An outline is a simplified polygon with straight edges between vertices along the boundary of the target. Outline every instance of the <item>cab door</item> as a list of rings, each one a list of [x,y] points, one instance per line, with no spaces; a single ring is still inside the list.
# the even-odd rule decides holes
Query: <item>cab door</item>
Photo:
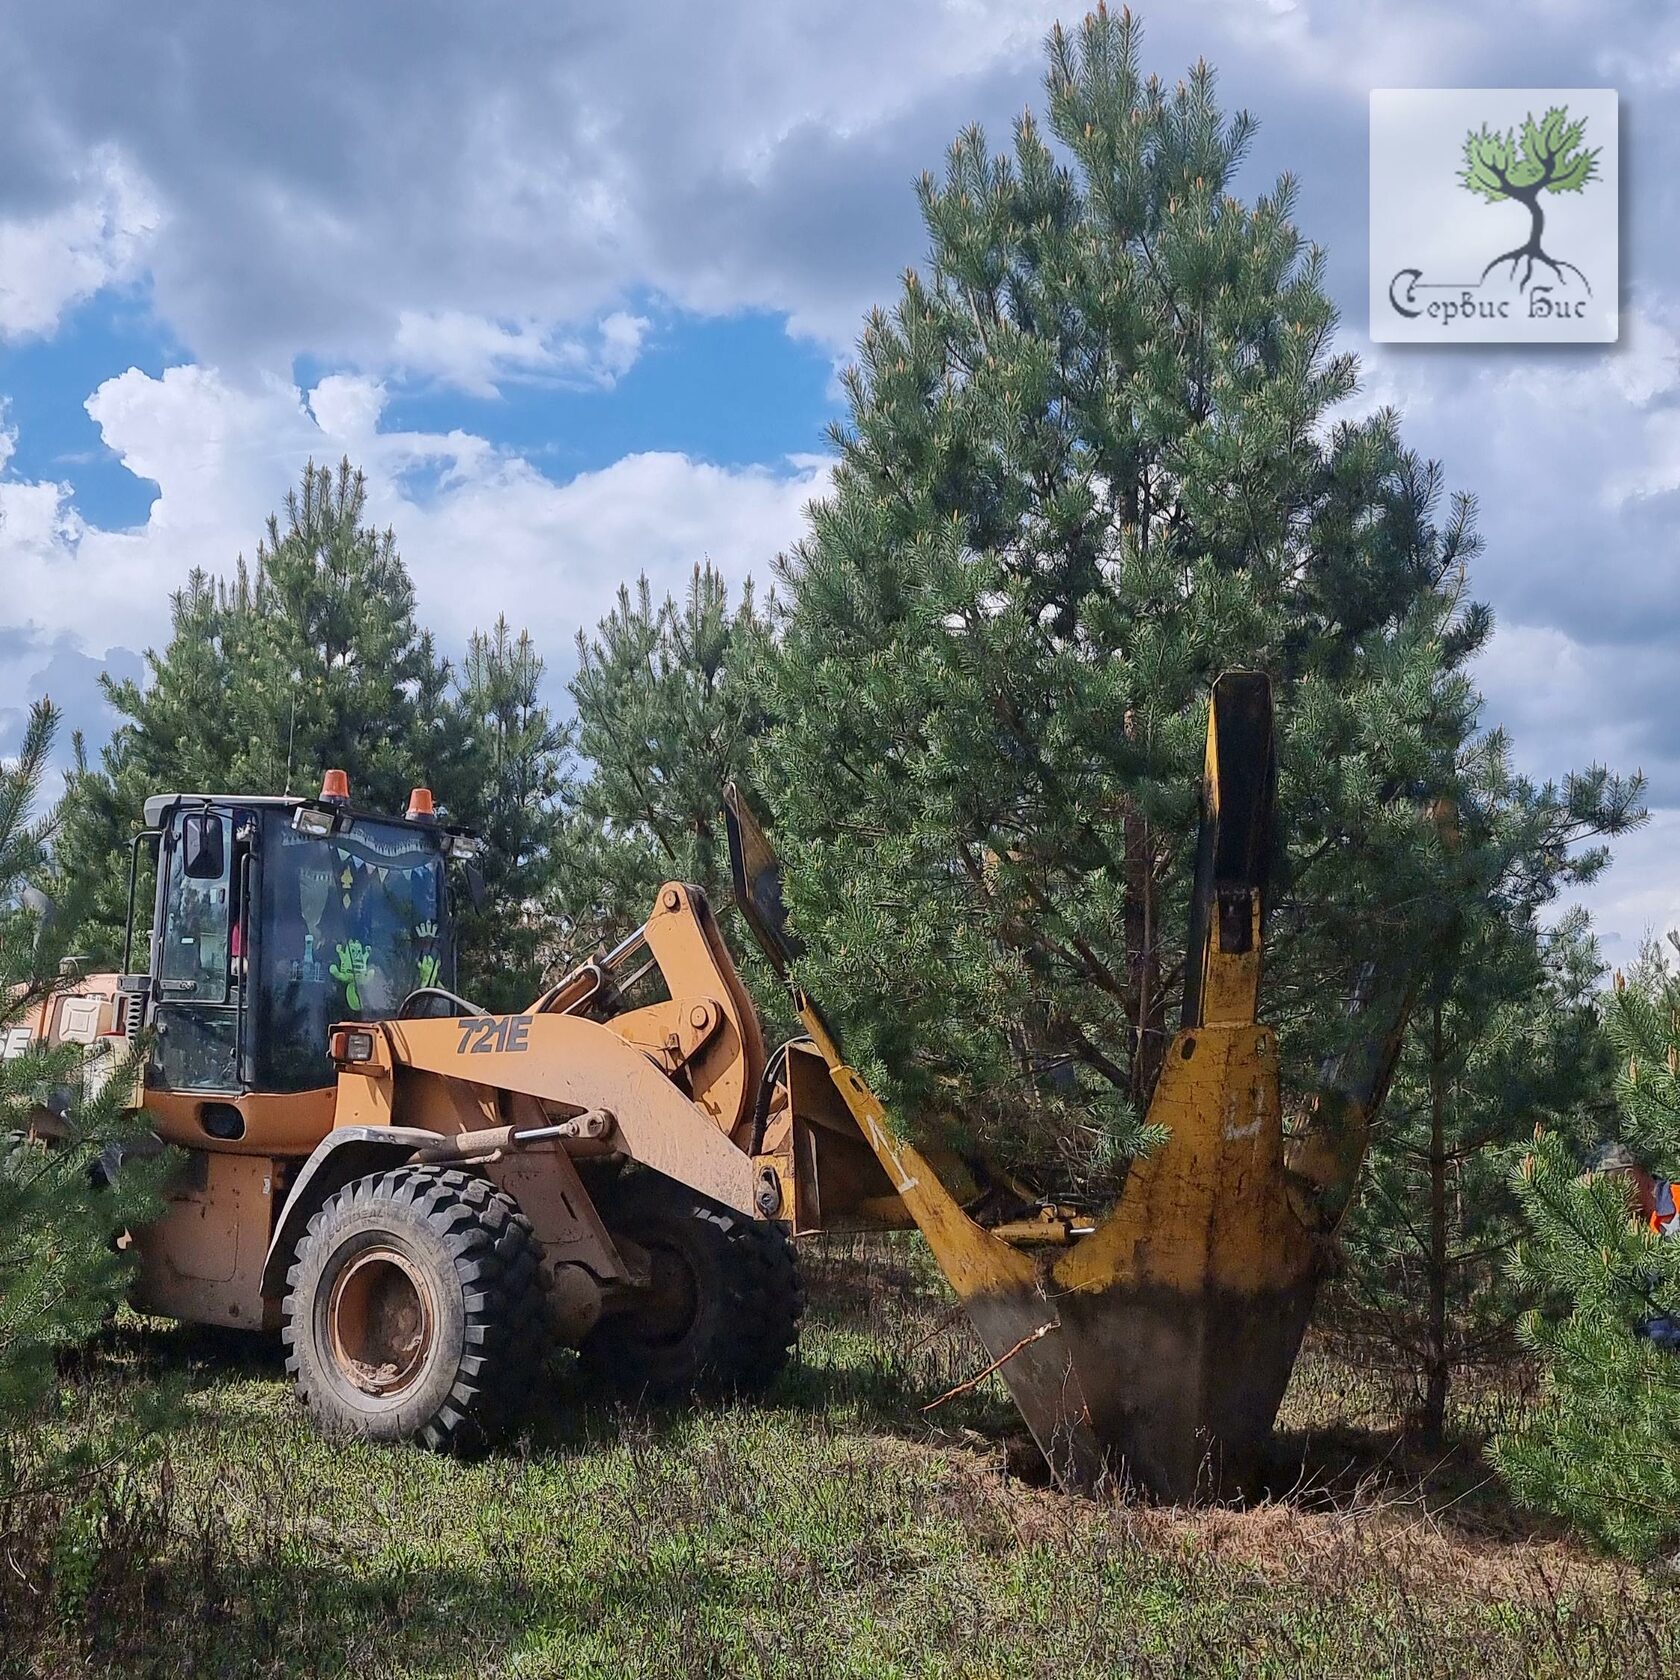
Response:
[[[239,914],[235,881],[233,832],[229,814],[206,806],[179,810],[172,819],[165,849],[165,869],[155,963],[154,1045],[147,1084],[164,1089],[236,1095],[240,1090],[241,975],[235,932]]]

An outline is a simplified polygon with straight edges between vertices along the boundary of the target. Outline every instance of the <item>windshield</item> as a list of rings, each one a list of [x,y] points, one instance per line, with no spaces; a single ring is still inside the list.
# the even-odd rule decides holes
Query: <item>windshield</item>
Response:
[[[290,813],[276,812],[268,823],[262,868],[255,1040],[258,1085],[271,1089],[305,1089],[330,1083],[335,1075],[327,1051],[327,1030],[334,1021],[390,1018],[410,992],[420,987],[453,984],[443,858],[435,838],[406,824],[359,820],[346,832],[327,838],[303,836],[290,827]]]

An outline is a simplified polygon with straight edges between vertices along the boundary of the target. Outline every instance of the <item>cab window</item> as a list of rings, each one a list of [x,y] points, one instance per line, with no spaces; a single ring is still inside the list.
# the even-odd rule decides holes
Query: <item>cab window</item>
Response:
[[[411,990],[453,982],[443,856],[436,840],[406,824],[357,819],[352,828],[325,839],[298,833],[283,812],[273,818],[265,844],[259,927],[261,943],[254,991],[257,1079],[263,1089],[296,1090],[329,1085],[336,1074],[327,1049],[330,1024],[339,1021],[392,1017]]]
[[[224,817],[214,812],[187,812],[177,819],[159,974],[161,998],[167,1002],[226,1002],[230,973],[231,895],[231,854]]]

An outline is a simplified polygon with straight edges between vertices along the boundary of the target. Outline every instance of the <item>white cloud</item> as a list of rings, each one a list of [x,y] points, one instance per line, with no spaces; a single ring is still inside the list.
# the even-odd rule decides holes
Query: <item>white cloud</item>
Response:
[[[429,313],[405,310],[399,314],[392,358],[407,373],[434,377],[473,396],[492,397],[505,381],[546,382],[577,388],[610,389],[636,362],[651,323],[644,317],[620,310],[605,315],[590,333],[560,333],[534,320],[511,325],[455,309]]]
[[[652,297],[705,313],[768,308],[834,350],[850,345],[866,308],[891,296],[896,274],[924,245],[910,186],[967,120],[984,119],[1000,147],[1024,104],[1041,103],[1042,37],[1056,16],[1076,27],[1080,10],[1045,0],[854,0],[848,5],[671,4],[652,21],[624,8],[584,15],[523,0],[485,0],[477,7],[295,0],[283,26],[255,26],[235,8],[124,18],[112,24],[110,50],[92,55],[70,8],[14,7],[0,13],[0,52],[25,67],[0,118],[0,218],[32,180],[26,227],[73,272],[29,287],[29,319],[50,326],[57,303],[134,266],[137,237],[167,215],[170,236],[145,245],[157,311],[192,355],[225,368],[287,367],[299,351],[379,372],[406,366],[478,393],[508,377],[609,380],[624,368],[626,299]],[[1145,60],[1170,81],[1205,52],[1221,67],[1227,94],[1261,114],[1264,168],[1274,167],[1268,135],[1308,137],[1279,160],[1322,182],[1359,184],[1364,91],[1373,84],[1557,81],[1539,68],[1634,40],[1647,64],[1680,51],[1680,22],[1634,0],[1546,4],[1520,35],[1438,0],[1375,8],[1359,0],[1201,0],[1145,9]],[[332,40],[334,50],[299,55],[298,40]]]
[[[362,376],[332,375],[321,380],[309,394],[308,405],[318,427],[329,437],[345,440],[348,445],[356,445],[375,436],[387,399],[387,390],[382,382]]]
[[[1247,50],[1281,61],[1302,79],[1328,89],[1363,95],[1372,87],[1450,86],[1441,73],[1446,66],[1473,56],[1486,37],[1484,23],[1461,7],[1412,1],[1406,6],[1314,3],[1253,5],[1252,0],[1219,0],[1207,10],[1224,13],[1220,18],[1196,20],[1243,44]]]
[[[0,10],[0,56],[24,66],[21,95],[0,109],[0,217],[18,188],[6,166],[15,153],[85,222],[92,217],[65,164],[106,145],[170,220],[147,265],[158,315],[196,358],[229,369],[287,366],[297,351],[380,370],[405,364],[476,390],[507,375],[609,380],[633,359],[636,331],[626,301],[650,296],[702,310],[779,309],[839,347],[920,242],[910,183],[966,119],[982,113],[1005,127],[1039,83],[1038,44],[1057,8],[1047,0],[939,0],[909,8],[884,0],[792,7],[675,4],[653,15],[486,0],[477,7],[295,0],[281,26],[222,8],[116,19],[99,54],[65,7]],[[56,252],[86,245],[49,219],[42,240]],[[75,284],[125,269],[114,257]]]
[[[785,469],[718,467],[671,451],[635,454],[557,485],[520,458],[498,458],[483,471],[447,484],[437,496],[416,502],[396,492],[389,477],[374,498],[376,517],[396,523],[420,581],[429,615],[454,641],[505,611],[512,622],[529,625],[556,661],[568,657],[571,634],[605,614],[620,584],[645,571],[657,592],[680,591],[692,566],[707,556],[737,582],[750,574],[763,583],[775,554],[798,538],[804,505],[827,486],[828,462],[814,458],[790,462]],[[404,441],[397,439],[386,467],[401,465]]]
[[[620,581],[645,571],[657,590],[680,589],[691,565],[708,556],[733,578],[765,574],[773,556],[801,532],[803,505],[827,486],[828,460],[808,457],[773,467],[724,468],[669,451],[634,454],[560,483],[473,433],[381,432],[385,389],[374,379],[335,374],[306,394],[278,380],[239,385],[212,369],[189,364],[153,377],[133,369],[101,385],[87,405],[107,444],[131,471],[159,485],[146,523],[126,532],[89,526],[74,510],[68,485],[0,476],[0,575],[5,577],[4,617],[94,649],[158,645],[168,633],[168,598],[195,565],[225,573],[239,551],[251,555],[264,523],[309,458],[328,462],[347,452],[368,472],[372,521],[393,526],[416,583],[423,618],[454,648],[501,612],[532,631],[556,667],[565,665],[574,633],[604,614]]]
[[[1680,50],[1671,49],[1654,52],[1642,52],[1617,47],[1603,52],[1599,59],[1599,72],[1609,85],[1640,90],[1648,89],[1665,91],[1680,83]]]
[[[51,207],[24,214],[0,215],[0,340],[51,333],[65,310],[109,284],[133,277],[159,224],[159,211],[149,188],[114,147],[95,147],[83,166],[71,172],[64,197]]]
[[[1613,866],[1578,897],[1591,913],[1606,960],[1614,966],[1625,967],[1636,958],[1642,938],[1651,935],[1661,939],[1672,929],[1680,929],[1680,873],[1673,865],[1680,844],[1680,808],[1655,809],[1647,826],[1615,842]]]

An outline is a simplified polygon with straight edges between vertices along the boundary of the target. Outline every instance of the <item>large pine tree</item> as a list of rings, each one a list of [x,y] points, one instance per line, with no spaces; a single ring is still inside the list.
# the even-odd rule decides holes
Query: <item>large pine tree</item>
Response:
[[[915,1132],[984,1143],[1012,1163],[1105,1184],[1135,1144],[1179,1002],[1207,693],[1222,668],[1257,667],[1273,676],[1280,728],[1282,835],[1266,1008],[1285,1030],[1287,1070],[1298,1105],[1347,1027],[1342,1006],[1376,953],[1406,950],[1433,920],[1441,848],[1421,809],[1447,787],[1476,706],[1462,667],[1488,630],[1487,614],[1464,600],[1463,564],[1477,547],[1466,502],[1439,516],[1440,475],[1404,449],[1393,414],[1349,421],[1336,411],[1358,389],[1354,359],[1337,352],[1321,254],[1295,229],[1291,180],[1247,203],[1235,191],[1253,123],[1222,113],[1205,64],[1172,89],[1140,74],[1137,23],[1099,9],[1076,33],[1049,37],[1048,134],[1029,111],[1003,156],[974,128],[951,145],[943,179],[919,187],[931,252],[892,310],[870,315],[851,369],[833,493],[812,509],[812,532],[780,565],[786,603],[758,678],[772,723],[753,774],[786,858],[791,911],[810,948],[804,978],[843,1028],[847,1051]]]
[[[471,771],[474,784],[462,794],[487,843],[484,871],[489,901],[485,913],[467,914],[460,956],[463,983],[486,1008],[515,1009],[531,1001],[543,987],[552,946],[545,904],[562,863],[565,813],[571,790],[570,728],[557,722],[543,697],[547,669],[527,630],[516,635],[502,616],[491,631],[471,637],[459,678],[461,717],[473,740]]]
[[[390,530],[366,525],[366,478],[344,458],[336,472],[308,465],[299,488],[287,494],[284,526],[271,515],[248,606],[233,619],[236,632],[262,639],[232,651],[250,665],[235,672],[235,710],[250,708],[232,772],[251,784],[314,791],[322,765],[341,765],[355,774],[357,798],[372,808],[402,810],[414,781],[431,779],[445,798],[457,791],[466,745],[449,709],[449,668],[416,618],[414,588]],[[265,743],[260,732],[284,716],[285,734]]]
[[[115,956],[126,909],[127,845],[150,793],[186,789],[234,793],[313,793],[326,766],[346,768],[358,805],[401,813],[410,787],[423,781],[465,820],[475,820],[485,784],[477,759],[475,732],[450,692],[450,669],[416,619],[413,586],[391,533],[366,525],[366,480],[347,460],[335,471],[310,464],[256,550],[254,567],[239,561],[229,579],[214,579],[196,570],[172,601],[172,631],[165,649],[148,651],[145,681],[106,682],[106,698],[124,720],[92,765],[74,774],[57,858],[64,880],[95,890],[88,940],[97,955]]]
[[[648,917],[658,885],[671,878],[692,882],[707,891],[720,915],[728,917],[728,860],[722,832],[722,789],[742,771],[760,715],[751,687],[741,679],[741,665],[762,626],[749,582],[733,605],[723,577],[709,562],[695,567],[681,603],[669,596],[656,604],[645,576],[634,591],[621,586],[616,605],[591,635],[578,634],[578,669],[570,685],[583,766],[550,901],[554,935],[566,957],[580,958],[628,933]]]

